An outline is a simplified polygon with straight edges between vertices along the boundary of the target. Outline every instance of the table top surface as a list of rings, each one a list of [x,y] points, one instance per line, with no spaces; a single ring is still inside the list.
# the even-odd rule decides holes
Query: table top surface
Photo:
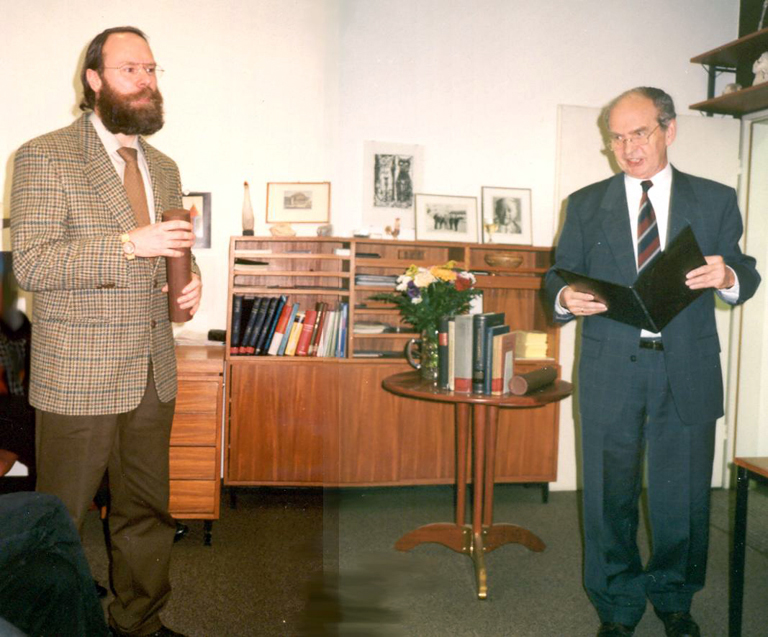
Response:
[[[553,402],[561,400],[572,393],[573,387],[570,382],[559,380],[541,389],[526,395],[519,396],[509,394],[504,396],[460,393],[440,388],[421,378],[418,370],[391,375],[382,381],[382,386],[387,390],[397,395],[440,402],[469,403],[509,408],[521,408],[541,406]]]
[[[734,457],[734,463],[764,477],[768,478],[768,457]]]

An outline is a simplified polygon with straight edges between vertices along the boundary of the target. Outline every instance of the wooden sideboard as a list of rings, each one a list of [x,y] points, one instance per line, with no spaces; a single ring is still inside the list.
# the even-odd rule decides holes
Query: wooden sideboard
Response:
[[[178,392],[170,442],[170,514],[177,519],[205,519],[206,544],[210,544],[211,521],[219,518],[220,504],[222,394],[224,362],[224,348],[220,346],[201,346],[183,345],[176,348],[178,371]]]
[[[357,320],[399,322],[398,310],[365,303],[370,297],[383,291],[356,283],[356,274],[400,274],[413,263],[429,266],[452,260],[477,273],[477,286],[484,291],[484,311],[503,311],[512,329],[545,331],[548,336],[548,359],[519,361],[518,368],[522,373],[545,365],[557,365],[559,331],[551,321],[542,290],[543,277],[554,257],[552,248],[488,244],[467,244],[337,238],[304,238],[232,237],[230,249],[228,325],[231,325],[233,294],[271,297],[283,294],[306,310],[320,300],[348,302],[350,320],[346,358],[321,358],[301,356],[234,356],[226,346],[225,452],[224,481],[226,486],[339,486],[445,484],[454,482],[455,444],[452,406],[424,401],[401,401],[380,386],[385,377],[410,369],[402,354],[404,344],[415,335],[403,332],[371,335],[354,331]],[[496,473],[497,481],[547,483],[557,479],[558,408],[553,404],[512,415],[502,412],[499,423]],[[515,269],[491,268],[485,260],[491,252],[520,258]],[[235,259],[257,259],[266,265],[260,273],[239,268]],[[355,354],[377,349],[399,357],[367,358]]]

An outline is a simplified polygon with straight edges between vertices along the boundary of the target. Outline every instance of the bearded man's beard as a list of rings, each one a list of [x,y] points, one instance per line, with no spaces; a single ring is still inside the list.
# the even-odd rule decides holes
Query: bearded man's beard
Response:
[[[100,92],[96,96],[95,106],[102,121],[107,129],[114,134],[138,135],[150,135],[161,129],[164,123],[163,114],[163,99],[161,93],[148,87],[129,95],[119,94],[113,90],[107,82],[103,80]],[[150,98],[148,103],[138,104],[134,102],[144,98]]]

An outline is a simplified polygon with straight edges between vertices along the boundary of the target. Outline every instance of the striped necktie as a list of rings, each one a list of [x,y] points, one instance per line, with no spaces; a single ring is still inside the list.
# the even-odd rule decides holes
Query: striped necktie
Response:
[[[135,216],[137,224],[140,227],[150,224],[150,220],[145,188],[138,164],[137,150],[133,148],[122,147],[117,152],[126,162],[124,177],[124,186]]]
[[[639,273],[661,252],[659,235],[656,218],[652,204],[648,196],[648,191],[653,185],[650,180],[646,180],[641,183],[643,191],[640,204],[640,211],[638,219],[637,235],[638,241],[638,264],[637,268]]]

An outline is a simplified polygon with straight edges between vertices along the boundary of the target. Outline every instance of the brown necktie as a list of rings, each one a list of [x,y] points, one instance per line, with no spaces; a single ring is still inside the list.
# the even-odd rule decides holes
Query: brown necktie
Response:
[[[137,225],[140,227],[150,224],[150,220],[145,189],[142,177],[139,168],[137,158],[137,150],[133,148],[122,147],[118,150],[118,154],[124,159],[126,163],[124,177],[124,186],[136,218]]]

